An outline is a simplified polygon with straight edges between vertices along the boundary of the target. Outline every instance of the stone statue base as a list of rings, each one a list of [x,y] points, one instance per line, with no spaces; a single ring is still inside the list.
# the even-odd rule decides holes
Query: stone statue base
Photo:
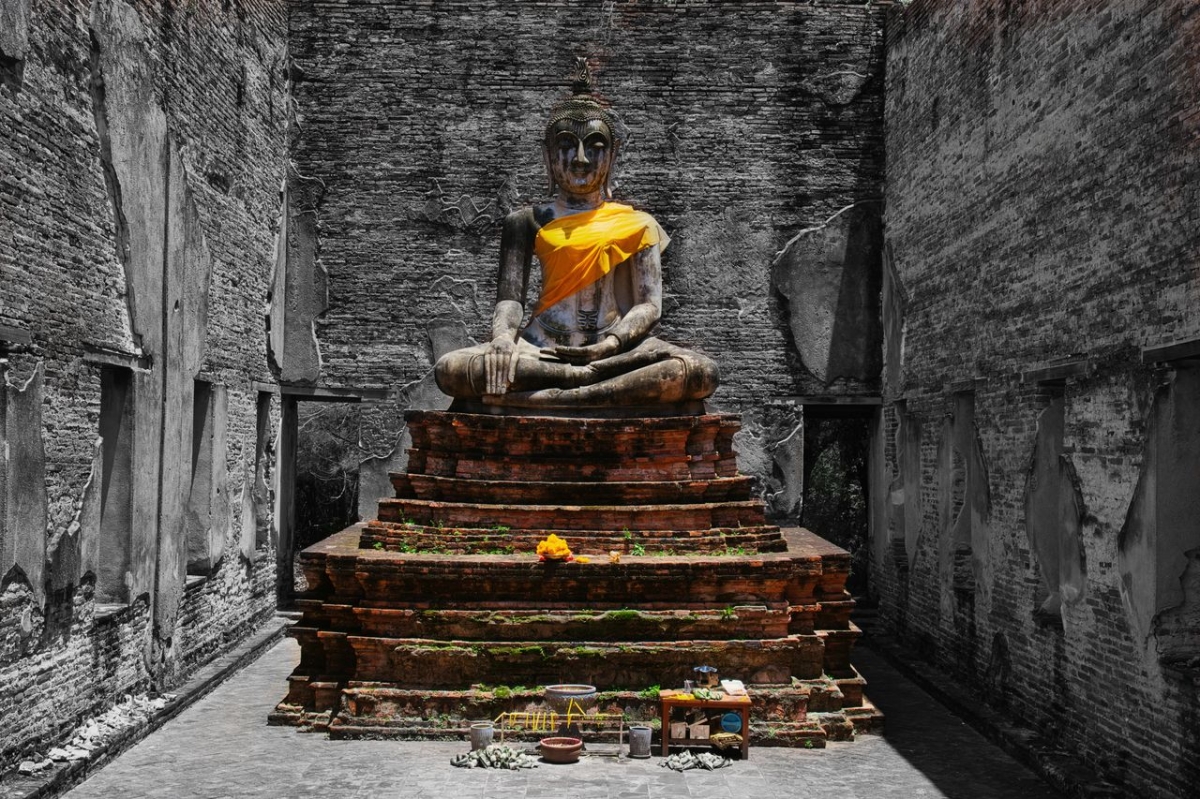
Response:
[[[550,407],[529,408],[507,405],[491,405],[478,400],[455,399],[447,412],[493,416],[516,416],[578,419],[582,418],[633,419],[687,416],[704,416],[707,412],[704,401],[694,401],[682,403],[632,406],[598,407],[582,409],[575,406],[558,408]]]
[[[679,687],[697,665],[711,665],[748,685],[755,703],[750,734],[759,743],[818,747],[879,723],[881,716],[863,697],[863,681],[849,662],[859,632],[849,620],[853,602],[845,591],[849,554],[803,529],[781,530],[765,521],[762,501],[752,497],[750,478],[738,474],[731,440],[741,425],[737,416],[705,413],[633,418],[573,418],[414,411],[406,415],[413,440],[407,472],[391,476],[397,495],[379,502],[379,520],[353,526],[305,550],[301,557],[309,589],[298,602],[305,615],[289,633],[301,643],[302,659],[270,721],[325,729],[338,737],[464,736],[470,721],[511,711],[544,710],[538,685],[567,682],[595,684],[603,692],[600,710],[646,719],[657,717],[658,699],[637,693],[652,685]],[[591,562],[538,562],[536,544],[553,532]]]

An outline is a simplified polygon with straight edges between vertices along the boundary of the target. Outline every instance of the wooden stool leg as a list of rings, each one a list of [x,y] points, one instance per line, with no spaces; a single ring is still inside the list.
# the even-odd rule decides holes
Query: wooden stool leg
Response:
[[[742,732],[741,752],[743,760],[748,760],[749,740],[749,711],[744,708],[739,710],[742,722]]]
[[[670,703],[666,700],[662,700],[660,713],[661,717],[661,753],[663,757],[669,756],[670,718]]]

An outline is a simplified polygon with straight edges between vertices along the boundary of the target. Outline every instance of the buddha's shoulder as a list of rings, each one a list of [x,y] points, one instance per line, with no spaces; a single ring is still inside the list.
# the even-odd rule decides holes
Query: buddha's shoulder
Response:
[[[503,225],[506,236],[532,240],[543,223],[539,222],[537,218],[537,207],[530,206],[513,210],[506,215]]]

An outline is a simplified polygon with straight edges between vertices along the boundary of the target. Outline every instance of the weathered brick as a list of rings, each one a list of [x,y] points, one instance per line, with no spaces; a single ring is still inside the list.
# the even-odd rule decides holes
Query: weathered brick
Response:
[[[274,558],[261,558],[255,540],[245,541],[241,495],[256,466],[256,381],[271,381],[261,309],[267,302],[286,159],[285,7],[273,0],[128,3],[123,0],[32,2],[22,53],[4,51],[0,96],[0,327],[26,332],[30,341],[0,341],[0,379],[21,386],[40,368],[43,372],[40,434],[45,450],[45,491],[46,529],[0,530],[0,537],[44,537],[50,583],[44,602],[18,575],[0,577],[0,772],[22,757],[40,751],[125,694],[167,689],[248,634],[274,608]],[[87,516],[100,491],[97,463],[102,365],[106,356],[134,368],[138,385],[162,384],[163,371],[173,370],[175,385],[189,390],[196,378],[228,387],[224,473],[217,481],[225,493],[214,525],[228,532],[216,571],[185,586],[183,559],[161,560],[162,551],[136,553],[127,606],[97,608],[95,563],[80,564],[80,552],[104,551]],[[166,137],[157,167],[173,171],[170,180],[119,183],[118,176],[145,163],[114,165],[113,154],[159,131]],[[165,258],[180,267],[185,256],[154,252],[139,232],[154,229],[189,259],[174,288],[187,307],[146,317],[158,298],[144,287],[161,284]],[[174,350],[159,339],[180,314],[191,320]],[[182,402],[166,414],[177,430],[190,429],[192,408]],[[164,485],[145,462],[134,478],[154,492]],[[162,493],[163,506],[183,504],[187,487]],[[163,451],[176,463],[190,458],[168,442]],[[162,549],[176,547],[178,532],[167,532]],[[0,37],[0,48],[13,48],[8,29]],[[130,102],[131,86],[146,92]],[[164,612],[168,592],[176,611]],[[149,359],[136,359],[139,344]]]
[[[915,514],[895,513],[876,533],[910,543],[872,548],[872,580],[885,619],[905,641],[977,687],[985,698],[1088,762],[1097,774],[1143,796],[1193,796],[1198,781],[1195,679],[1173,673],[1160,660],[1154,639],[1137,633],[1122,593],[1121,533],[1147,459],[1147,422],[1158,384],[1140,349],[1200,337],[1200,289],[1196,269],[1200,232],[1190,219],[1200,172],[1195,154],[1195,15],[1188,2],[1106,4],[1103,8],[1077,0],[1019,5],[982,0],[955,4],[919,0],[893,14],[888,27],[886,237],[903,324],[903,347],[888,350],[882,473]],[[1064,404],[1063,456],[1082,499],[1078,545],[1084,573],[1078,598],[1065,594],[1060,621],[1034,618],[1048,592],[1026,530],[1026,496],[1039,416],[1056,393]],[[957,390],[973,394],[975,431],[986,468],[988,538],[971,553],[983,567],[974,586],[956,588],[939,558],[951,536],[945,508],[951,471],[937,458]],[[900,414],[921,429],[919,457],[906,458],[893,421]],[[1050,367],[1061,368],[1055,383],[1041,384]],[[872,501],[889,503],[888,492],[878,491]]]

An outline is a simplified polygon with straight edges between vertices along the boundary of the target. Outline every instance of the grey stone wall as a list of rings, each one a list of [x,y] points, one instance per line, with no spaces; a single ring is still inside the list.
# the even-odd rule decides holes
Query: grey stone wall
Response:
[[[616,197],[654,214],[674,239],[664,258],[664,337],[702,350],[718,360],[723,376],[713,406],[745,414],[739,451],[778,515],[793,516],[798,511],[801,408],[788,398],[804,395],[864,395],[878,390],[878,302],[882,136],[883,9],[879,4],[836,0],[817,3],[643,4],[582,0],[504,4],[456,1],[427,6],[392,0],[300,3],[292,11],[290,49],[298,113],[289,196],[287,292],[275,294],[272,347],[285,381],[390,391],[390,400],[364,412],[363,514],[373,515],[376,496],[388,490],[383,473],[403,463],[402,410],[445,403],[429,377],[435,356],[486,336],[494,299],[500,223],[507,211],[548,196],[540,143],[549,107],[567,93],[574,57],[589,56],[599,90],[623,114],[629,132],[616,169]]]
[[[1196,356],[1200,354],[1200,229],[1194,223],[1198,184],[1194,6],[1186,2],[1012,4],[983,0],[954,4],[918,0],[892,17],[888,29],[884,411],[877,430],[872,579],[886,620],[908,642],[979,687],[986,700],[1035,727],[1046,747],[1063,747],[1087,760],[1100,776],[1144,797],[1192,796],[1200,778],[1196,758],[1200,643],[1196,503],[1200,481]]]
[[[274,608],[274,560],[259,530],[270,523],[271,413],[261,416],[256,381],[270,381],[265,322],[281,207],[288,118],[285,8],[272,1],[157,3],[4,0],[0,5],[0,619],[0,770],[51,743],[125,693],[168,689],[214,653],[240,640]],[[193,442],[196,380],[219,386],[220,408]],[[203,539],[205,551],[188,577],[189,539]],[[192,464],[203,450],[207,479],[194,482]],[[192,510],[202,505],[211,515],[202,521]]]

